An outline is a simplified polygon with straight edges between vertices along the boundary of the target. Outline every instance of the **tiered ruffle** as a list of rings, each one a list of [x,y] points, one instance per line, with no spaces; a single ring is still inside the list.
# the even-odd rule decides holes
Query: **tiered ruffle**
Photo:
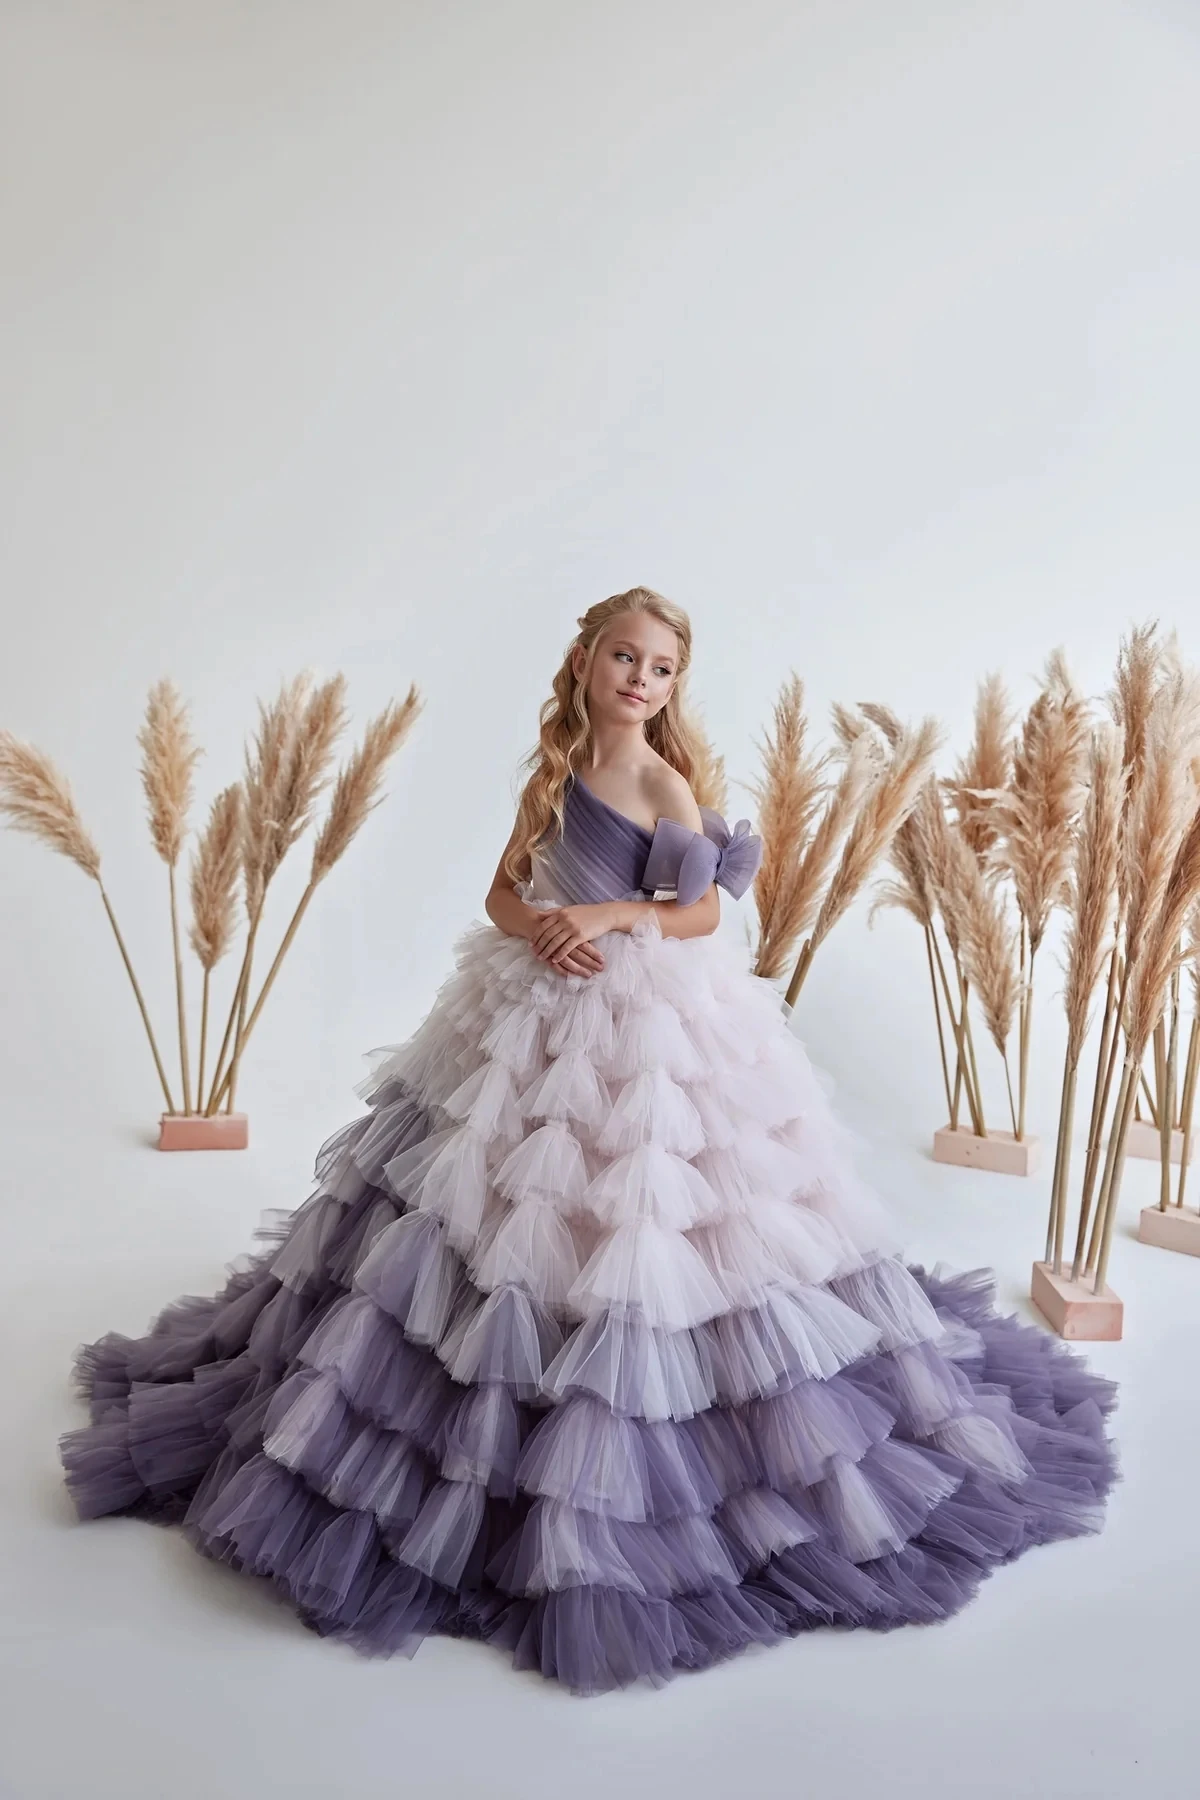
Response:
[[[412,1649],[431,1631],[485,1638],[580,1692],[699,1666],[819,1624],[887,1626],[952,1614],[991,1568],[1036,1543],[1097,1528],[1115,1464],[1103,1424],[1113,1391],[1053,1339],[995,1314],[985,1275],[940,1279],[901,1263],[880,1208],[860,1187],[817,1082],[771,991],[718,938],[664,939],[649,914],[631,934],[607,934],[600,975],[564,978],[491,926],[474,926],[460,941],[454,970],[415,1036],[382,1057],[362,1091],[371,1107],[322,1146],[315,1193],[214,1298],[179,1301],[139,1340],[112,1335],[80,1352],[77,1369],[93,1422],[62,1440],[68,1482],[82,1516],[125,1510],[178,1520],[203,1552],[274,1580],[313,1627],[375,1653]]]

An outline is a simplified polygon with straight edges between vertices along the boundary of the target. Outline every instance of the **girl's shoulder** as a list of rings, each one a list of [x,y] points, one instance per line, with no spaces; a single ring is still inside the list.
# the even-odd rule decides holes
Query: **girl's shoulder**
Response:
[[[701,810],[686,778],[662,757],[657,756],[647,775],[647,797],[657,817],[670,819],[695,831],[700,831],[703,827]]]

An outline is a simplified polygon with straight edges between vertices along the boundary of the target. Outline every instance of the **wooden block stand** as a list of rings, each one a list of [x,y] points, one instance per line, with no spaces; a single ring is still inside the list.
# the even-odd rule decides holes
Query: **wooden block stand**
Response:
[[[935,1132],[933,1144],[933,1158],[936,1162],[1018,1176],[1029,1176],[1035,1173],[1040,1161],[1040,1144],[1037,1138],[1028,1136],[1018,1141],[1010,1132],[994,1131],[982,1139],[963,1124],[955,1129],[948,1125]]]
[[[183,1114],[161,1114],[158,1148],[165,1151],[196,1150],[239,1150],[248,1147],[248,1117],[245,1113],[217,1114],[212,1117]]]
[[[1157,1162],[1161,1159],[1161,1135],[1159,1129],[1148,1121],[1135,1120],[1130,1123],[1127,1141],[1127,1155]],[[1183,1131],[1175,1128],[1171,1135],[1171,1162],[1178,1166],[1182,1160]],[[1195,1134],[1189,1147],[1189,1167],[1195,1159],[1196,1138]]]
[[[1106,1285],[1101,1294],[1094,1293],[1088,1278],[1073,1283],[1065,1266],[1063,1275],[1055,1275],[1050,1264],[1038,1262],[1033,1265],[1031,1295],[1033,1302],[1054,1330],[1064,1339],[1082,1341],[1120,1341],[1123,1331],[1123,1303]]]
[[[1192,1208],[1171,1205],[1164,1211],[1155,1206],[1142,1209],[1139,1222],[1138,1238],[1140,1242],[1189,1255],[1200,1256],[1200,1212]]]

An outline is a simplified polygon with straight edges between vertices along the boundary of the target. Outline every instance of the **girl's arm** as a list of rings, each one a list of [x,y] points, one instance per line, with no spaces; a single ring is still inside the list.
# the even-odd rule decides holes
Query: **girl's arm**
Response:
[[[484,903],[486,915],[504,933],[531,940],[547,916],[545,909],[536,908],[523,901],[514,890],[512,880],[504,870],[503,863],[516,838],[516,824],[500,858]],[[544,958],[562,972],[590,975],[604,966],[603,954],[589,942],[574,947],[567,955]],[[522,878],[528,879],[529,864],[526,856]]]
[[[662,935],[687,938],[710,934],[718,929],[720,921],[720,901],[716,884],[711,882],[704,894],[694,902],[682,906],[678,901],[616,901],[609,903],[613,919],[610,929],[631,931],[636,920],[651,912],[657,915]]]

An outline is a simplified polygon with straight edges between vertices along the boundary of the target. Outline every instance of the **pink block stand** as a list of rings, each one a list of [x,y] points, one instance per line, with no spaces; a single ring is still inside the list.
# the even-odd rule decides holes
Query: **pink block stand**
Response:
[[[218,1114],[212,1117],[184,1114],[161,1114],[158,1148],[165,1151],[194,1150],[234,1150],[248,1148],[248,1119],[245,1113]]]
[[[1189,1255],[1200,1256],[1200,1211],[1190,1208],[1171,1205],[1164,1211],[1156,1207],[1144,1208],[1140,1215],[1138,1237],[1140,1242]]]
[[[1161,1134],[1158,1127],[1147,1121],[1133,1120],[1130,1125],[1127,1140],[1127,1155],[1154,1161],[1161,1161]],[[1177,1128],[1172,1131],[1170,1161],[1178,1166],[1182,1160],[1183,1131]],[[1189,1148],[1189,1167],[1194,1160],[1196,1140],[1194,1135]]]
[[[1044,1261],[1033,1264],[1031,1295],[1034,1304],[1054,1330],[1064,1339],[1094,1341],[1120,1341],[1123,1331],[1123,1302],[1106,1285],[1100,1294],[1095,1293],[1087,1276],[1080,1282],[1072,1282],[1066,1267],[1062,1275],[1055,1275],[1051,1265]]]
[[[986,1137],[979,1137],[967,1126],[952,1127],[948,1125],[934,1132],[933,1158],[936,1162],[1018,1176],[1029,1176],[1035,1173],[1040,1161],[1040,1142],[1035,1136],[1018,1140],[1009,1132],[993,1131]]]

